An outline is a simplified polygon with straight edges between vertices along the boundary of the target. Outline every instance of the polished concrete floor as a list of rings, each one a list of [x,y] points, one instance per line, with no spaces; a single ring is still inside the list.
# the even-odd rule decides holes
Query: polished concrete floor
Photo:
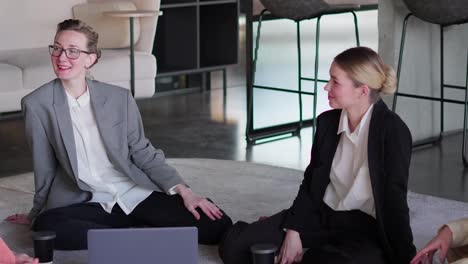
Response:
[[[228,88],[225,94],[221,88],[221,79],[218,73],[213,74],[212,87],[211,91],[151,98],[138,101],[147,136],[155,146],[164,150],[168,158],[205,158],[243,160],[303,170],[309,162],[312,139],[312,128],[302,129],[300,137],[293,137],[251,146],[247,145],[245,139],[246,111],[244,60],[241,56],[240,66],[228,70]],[[409,188],[413,191],[468,202],[468,183],[465,179],[468,174],[461,160],[461,134],[445,136],[440,145],[423,147],[414,150],[410,173]],[[297,89],[295,55],[295,26],[289,22],[273,21],[265,25],[257,76],[257,84],[283,86]],[[24,126],[21,116],[0,117],[0,177],[13,175],[32,170],[30,154],[24,138]],[[262,91],[255,91],[255,127],[267,126],[275,123],[288,122],[297,118],[296,98]],[[335,34],[323,34],[322,38],[321,77],[327,78],[328,65],[335,54],[353,43],[351,31],[340,23],[348,24],[344,18],[338,22],[330,20],[329,26],[335,29]],[[376,12],[366,12],[358,15],[365,21],[372,21],[361,28],[362,43],[377,49]],[[308,35],[303,38],[305,51],[304,67],[307,74],[312,72],[313,52],[308,54],[313,48],[313,38]],[[325,93],[319,92],[319,111],[328,109],[327,102],[323,98]],[[313,20],[305,24],[303,32],[313,28]],[[304,112],[310,114],[311,104],[306,103]],[[245,49],[241,44],[240,55]],[[245,38],[241,30],[241,42]]]

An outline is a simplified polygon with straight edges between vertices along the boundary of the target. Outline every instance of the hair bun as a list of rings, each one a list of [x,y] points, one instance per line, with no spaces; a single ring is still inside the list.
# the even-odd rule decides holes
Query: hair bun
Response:
[[[397,81],[395,72],[391,66],[385,64],[384,67],[385,75],[385,79],[382,84],[380,91],[381,92],[385,94],[391,94],[395,93],[397,84]]]

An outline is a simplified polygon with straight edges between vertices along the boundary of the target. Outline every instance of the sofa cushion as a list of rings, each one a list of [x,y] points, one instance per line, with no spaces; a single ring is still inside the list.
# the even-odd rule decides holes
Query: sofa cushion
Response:
[[[19,110],[21,108],[20,103],[21,98],[25,95],[29,93],[30,91],[23,89],[23,83],[22,70],[18,67],[4,63],[0,62],[0,112],[10,112]]]
[[[3,63],[0,62],[0,93],[22,89],[23,83],[22,73],[21,69],[15,66]]]
[[[35,48],[33,49],[13,50],[0,52],[0,60],[7,63],[18,67],[22,70],[23,78],[23,88],[27,90],[32,90],[37,88],[43,84],[51,80],[56,77],[53,71],[50,60],[50,56],[47,48]]]
[[[83,21],[92,27],[95,31],[99,33],[99,48],[120,48],[129,47],[130,43],[130,38],[129,19],[112,17],[103,15],[103,12],[114,11],[132,11],[137,9],[133,2],[125,1],[119,2],[89,3],[77,5],[73,7],[73,11],[74,17]],[[134,19],[134,44],[138,41],[140,33],[140,26],[139,19]]]
[[[35,49],[18,50],[4,51],[0,51],[0,62],[6,63],[18,67],[21,75],[21,69],[23,76],[22,82],[24,89],[31,90],[35,89],[56,77],[53,71],[50,60],[50,56],[47,48],[37,48]],[[102,51],[102,56],[98,63],[91,68],[91,73],[97,80],[105,82],[114,83],[124,81],[130,82],[130,53],[128,49],[107,49]],[[156,65],[155,58],[152,54],[148,54],[143,52],[135,52],[135,79],[154,79],[156,75]],[[11,88],[6,89],[17,90]]]
[[[91,73],[97,80],[108,81],[130,81],[130,51],[127,49],[107,49],[102,51],[102,56],[98,63],[91,68]],[[156,75],[156,62],[155,57],[151,54],[140,52],[135,52],[135,79],[146,79],[150,78],[154,79]]]

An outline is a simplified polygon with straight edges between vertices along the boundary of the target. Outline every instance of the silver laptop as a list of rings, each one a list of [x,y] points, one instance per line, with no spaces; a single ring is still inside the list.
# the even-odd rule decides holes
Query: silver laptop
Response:
[[[131,263],[146,264],[154,263],[175,264],[198,264],[198,233],[196,227],[179,227],[175,228],[140,228],[118,229],[94,229],[88,231],[88,264],[127,264]]]

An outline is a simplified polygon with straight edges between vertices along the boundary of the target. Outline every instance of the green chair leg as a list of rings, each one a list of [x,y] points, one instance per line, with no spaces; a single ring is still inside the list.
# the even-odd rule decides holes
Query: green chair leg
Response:
[[[303,110],[302,103],[302,81],[301,77],[302,77],[301,56],[301,48],[300,25],[300,21],[296,21],[296,29],[297,45],[298,59],[297,57],[298,65],[298,87],[299,113],[299,125],[298,129],[298,133],[302,127],[303,117],[302,108]]]
[[[465,90],[465,95],[464,114],[464,124],[463,129],[462,148],[462,159],[465,167],[468,166],[468,163],[466,155],[466,141],[467,125],[468,97],[468,50],[467,52],[467,67],[466,71]]]

